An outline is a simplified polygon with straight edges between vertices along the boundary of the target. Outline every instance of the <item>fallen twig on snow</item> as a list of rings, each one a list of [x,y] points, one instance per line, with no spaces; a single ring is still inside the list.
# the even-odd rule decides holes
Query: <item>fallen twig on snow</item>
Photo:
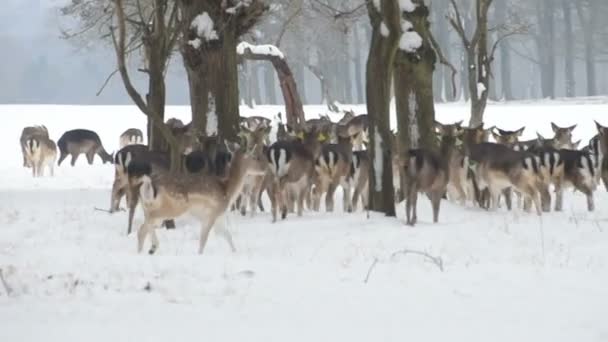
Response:
[[[8,296],[10,296],[11,295],[13,291],[11,287],[8,284],[4,277],[3,270],[4,269],[0,268],[0,280]]]
[[[94,207],[94,210],[99,211],[105,212],[108,213],[114,213],[111,210],[99,208],[98,207]],[[119,208],[118,211],[123,211],[121,212],[127,211],[123,208]]]
[[[392,253],[389,258],[391,259],[398,255],[402,255],[413,254],[417,255],[422,256],[431,261],[435,265],[436,265],[441,272],[445,271],[444,270],[442,257],[433,256],[425,252],[421,251],[414,250],[408,249],[404,249]],[[381,260],[375,257],[370,266],[364,279],[364,283],[368,283],[371,277],[373,271],[377,265]]]
[[[374,258],[374,260],[370,266],[368,270],[367,274],[364,280],[364,283],[367,283],[369,280],[371,274],[373,270],[377,264],[378,262],[378,258]]]

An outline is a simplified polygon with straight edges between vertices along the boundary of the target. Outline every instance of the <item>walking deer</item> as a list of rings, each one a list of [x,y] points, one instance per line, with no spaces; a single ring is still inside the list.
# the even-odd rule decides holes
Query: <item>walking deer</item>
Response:
[[[83,129],[76,129],[65,132],[57,142],[60,152],[60,157],[58,163],[59,166],[67,156],[71,154],[71,165],[74,166],[79,155],[84,154],[86,155],[88,163],[92,165],[96,154],[100,156],[104,164],[108,162],[113,163],[113,157],[106,152],[98,135],[94,131]]]
[[[143,132],[139,129],[135,128],[132,128],[128,129],[120,135],[119,143],[119,147],[122,148],[128,145],[137,144],[143,144]]]
[[[223,217],[241,191],[246,175],[263,174],[266,169],[266,162],[258,159],[235,145],[235,150],[228,177],[224,179],[214,175],[203,174],[189,174],[178,177],[172,174],[164,173],[153,174],[145,164],[132,163],[129,168],[129,182],[134,186],[139,186],[139,194],[144,212],[144,222],[138,232],[137,251],[142,251],[146,237],[150,234],[152,243],[148,254],[153,254],[160,245],[154,229],[164,220],[178,218],[187,212],[197,218],[201,225],[201,230],[199,244],[199,253],[203,252],[209,233],[216,223],[223,224]],[[221,232],[233,251],[236,250],[230,233],[223,228]]]

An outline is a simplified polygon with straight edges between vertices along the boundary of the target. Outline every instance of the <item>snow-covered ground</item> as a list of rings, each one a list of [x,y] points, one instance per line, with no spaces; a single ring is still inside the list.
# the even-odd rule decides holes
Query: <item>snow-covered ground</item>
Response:
[[[156,256],[137,255],[135,236],[126,236],[126,213],[110,214],[93,209],[109,207],[113,170],[111,165],[87,165],[83,157],[73,169],[68,163],[57,169],[55,178],[32,179],[28,169],[23,169],[18,140],[23,125],[45,124],[55,140],[68,128],[90,128],[98,131],[109,152],[117,149],[119,133],[130,127],[144,127],[144,118],[134,107],[30,106],[0,106],[3,121],[0,131],[0,266],[5,283],[0,285],[0,341],[164,341],[171,340],[248,341],[551,341],[608,341],[608,197],[602,185],[596,193],[596,212],[588,213],[583,195],[567,193],[563,212],[544,214],[542,218],[516,210],[489,212],[442,202],[440,224],[431,224],[430,203],[420,197],[419,223],[414,229],[403,224],[403,203],[398,208],[398,220],[365,213],[310,213],[271,225],[268,212],[249,219],[230,214],[229,223],[238,252],[232,254],[222,237],[211,235],[204,255],[197,255],[198,228],[196,222],[186,217],[177,220],[178,230],[158,230],[161,246]],[[593,118],[608,126],[608,101],[604,98],[533,103],[491,104],[487,113],[487,123],[511,130],[526,125],[524,139],[534,137],[536,131],[551,137],[550,120],[562,126],[578,124],[573,136],[586,142],[595,133]],[[468,117],[466,104],[437,105],[438,119],[448,123]],[[243,108],[243,115],[275,115],[282,108],[261,105],[254,110]],[[167,115],[188,118],[188,107],[169,107]],[[405,250],[422,251],[441,260],[441,268],[422,255],[398,253]],[[310,118],[326,111],[321,105],[305,108]],[[355,106],[356,112],[365,112],[364,106]],[[139,212],[135,224],[142,223]]]

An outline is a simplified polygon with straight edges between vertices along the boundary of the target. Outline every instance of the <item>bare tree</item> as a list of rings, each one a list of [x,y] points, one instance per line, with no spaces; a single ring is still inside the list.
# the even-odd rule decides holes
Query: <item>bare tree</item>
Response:
[[[492,29],[500,32],[491,47],[488,46],[489,27],[488,26],[488,13],[493,0],[475,0],[476,25],[471,35],[467,34],[460,10],[455,0],[450,0],[453,11],[448,17],[449,21],[459,37],[463,45],[466,52],[466,62],[468,74],[468,88],[470,93],[471,103],[471,116],[469,126],[477,126],[483,122],[483,115],[486,107],[489,94],[492,65],[497,48],[501,41],[513,35],[526,32],[527,27],[521,26],[511,26],[504,24]]]

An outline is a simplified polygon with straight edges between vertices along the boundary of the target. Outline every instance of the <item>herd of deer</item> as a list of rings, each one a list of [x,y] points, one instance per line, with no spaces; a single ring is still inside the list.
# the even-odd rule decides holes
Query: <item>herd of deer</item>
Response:
[[[176,137],[184,158],[185,171],[177,176],[169,171],[169,157],[167,153],[151,151],[143,143],[143,133],[137,129],[129,129],[120,136],[120,150],[114,155],[107,153],[96,132],[80,129],[68,131],[54,144],[44,126],[24,127],[20,142],[26,167],[32,167],[34,177],[42,176],[44,167],[49,166],[52,175],[58,145],[60,154],[58,165],[70,154],[72,167],[81,153],[85,154],[90,165],[97,153],[104,162],[114,162],[115,177],[112,189],[110,212],[118,211],[121,198],[125,196],[129,212],[128,234],[131,230],[135,208],[139,202],[144,210],[144,222],[138,232],[138,252],[142,251],[147,235],[151,236],[150,254],[154,253],[159,245],[154,229],[164,224],[170,228],[172,220],[188,212],[201,223],[199,254],[203,251],[210,229],[215,227],[235,250],[231,235],[223,226],[225,212],[238,209],[243,215],[254,215],[257,209],[264,210],[261,198],[266,191],[271,203],[272,222],[276,222],[279,215],[284,219],[290,211],[301,217],[305,207],[318,212],[324,194],[326,211],[334,211],[334,192],[340,186],[343,191],[343,209],[348,212],[356,211],[359,200],[367,208],[370,159],[366,150],[368,123],[367,116],[346,112],[341,120],[333,122],[327,117],[309,120],[295,129],[281,123],[273,127],[272,120],[257,116],[241,119],[240,143],[225,143],[216,137],[205,138],[177,119],[170,119],[167,123]],[[554,187],[556,212],[563,209],[563,190],[570,186],[586,195],[589,210],[594,210],[593,193],[602,176],[608,190],[608,158],[602,158],[608,151],[608,128],[596,123],[598,132],[582,150],[576,149],[580,142],[572,143],[572,132],[576,126],[563,128],[551,123],[555,137],[518,141],[525,128],[514,131],[480,127],[463,127],[461,122],[447,125],[436,122],[436,134],[440,144],[438,150],[421,148],[402,151],[396,137],[391,144],[395,152],[392,165],[398,200],[405,199],[407,224],[414,225],[417,220],[416,207],[418,193],[426,193],[432,204],[434,222],[438,221],[440,203],[443,198],[488,209],[498,207],[501,197],[510,210],[512,193],[517,195],[519,205],[529,212],[533,204],[538,215],[551,209],[550,185]],[[277,140],[271,143],[270,135],[274,128]],[[488,142],[491,135],[497,143]]]

